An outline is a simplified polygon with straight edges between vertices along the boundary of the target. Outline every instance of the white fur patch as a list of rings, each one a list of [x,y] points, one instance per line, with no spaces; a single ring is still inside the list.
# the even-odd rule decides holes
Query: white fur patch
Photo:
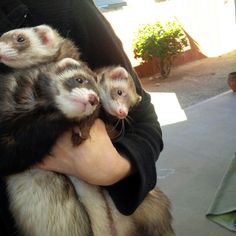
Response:
[[[108,193],[104,190],[97,186],[91,185],[74,177],[70,177],[71,180],[74,186],[76,191],[80,198],[80,201],[83,203],[89,214],[93,230],[94,236],[107,236],[113,235],[111,231],[112,231],[112,227],[115,227],[117,234],[116,236],[134,235],[132,233],[130,234],[128,233],[133,231],[133,223],[131,217],[122,215],[116,208],[111,198]],[[114,226],[111,225],[112,222],[109,218],[108,212],[110,212],[112,215]],[[104,198],[101,192],[103,190]]]
[[[85,235],[82,224],[88,225],[84,221],[84,211],[79,207],[76,195],[71,193],[68,197],[65,187],[65,180],[63,176],[58,175],[53,172],[41,170],[33,169],[32,170],[26,171],[19,174],[8,177],[7,182],[7,187],[10,203],[10,209],[13,214],[17,224],[21,231],[22,235],[27,236],[56,236],[60,235],[73,236],[83,236]]]
[[[43,43],[37,34],[33,29],[34,28],[24,28],[20,29],[12,30],[4,34],[13,34],[24,33],[25,36],[29,38],[30,42],[29,47],[25,48],[24,50],[20,51],[14,48],[14,43],[13,41],[6,44],[5,42],[1,42],[0,51],[0,57],[3,56],[2,61],[4,63],[9,66],[13,68],[25,68],[30,67],[39,63],[43,63],[48,61],[48,57],[53,56],[57,53],[59,45],[61,38],[55,39],[50,45],[46,44]],[[6,58],[6,60],[4,60],[4,55]]]
[[[57,236],[61,235],[70,236],[80,236],[89,235],[84,233],[85,227],[88,222],[84,222],[85,214],[84,209],[80,207],[77,199],[73,193],[69,197],[65,191],[65,180],[62,175],[58,175],[53,172],[36,169],[33,169],[7,178],[7,190],[9,195],[10,205],[10,209],[14,216],[18,227],[21,229],[21,233],[26,236]],[[106,203],[100,192],[99,187],[87,184],[71,176],[71,179],[79,197],[79,199],[85,207],[90,217],[92,228],[95,236],[101,236],[110,235],[111,230],[110,221],[107,212]],[[114,220],[115,226],[117,230],[117,236],[132,235],[133,223],[130,217],[122,215],[117,211],[109,195],[105,191],[104,193]]]
[[[66,66],[67,64],[71,64],[78,65],[78,66],[82,64],[80,62],[75,60],[71,58],[65,58],[61,60],[57,63],[57,66],[62,68]]]
[[[63,70],[58,76],[60,80],[64,81],[66,77],[67,78],[74,77],[75,75],[75,70]]]
[[[31,52],[31,53],[36,55],[40,55],[42,58],[46,56],[46,57],[50,56],[55,55],[58,49],[58,47],[55,47],[52,43],[52,45],[43,44],[41,40],[38,36],[37,33],[32,30],[31,30],[27,33],[29,34],[28,36],[31,40],[31,49],[35,49],[36,50]]]
[[[92,114],[95,110],[97,106],[95,105],[92,106],[89,102],[89,96],[92,95],[96,96],[99,101],[97,94],[92,90],[91,90],[84,88],[74,88],[71,92],[64,90],[66,89],[61,89],[61,93],[60,95],[56,97],[56,103],[59,109],[69,118],[74,118],[81,119]]]
[[[0,60],[4,60],[2,61],[6,60],[11,59],[17,56],[18,53],[17,50],[16,50],[10,45],[4,42],[0,42]]]

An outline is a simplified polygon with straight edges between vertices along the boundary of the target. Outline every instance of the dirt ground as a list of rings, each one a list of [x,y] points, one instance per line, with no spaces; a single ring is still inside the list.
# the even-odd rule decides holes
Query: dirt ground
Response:
[[[227,83],[228,74],[231,72],[236,71],[236,49],[235,51],[228,53],[218,57],[210,58],[206,58],[173,68],[172,69],[169,78],[165,79],[158,79],[159,75],[155,75],[151,77],[147,78],[141,78],[141,82],[146,90],[150,92],[172,92],[176,93],[178,99],[180,104],[183,109],[198,103],[209,98],[213,97],[230,89]]]

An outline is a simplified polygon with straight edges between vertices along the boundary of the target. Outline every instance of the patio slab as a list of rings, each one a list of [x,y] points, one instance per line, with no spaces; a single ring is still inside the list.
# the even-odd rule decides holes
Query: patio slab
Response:
[[[157,185],[168,195],[172,202],[173,208],[174,226],[177,236],[230,236],[236,234],[208,220],[205,215],[213,199],[218,186],[227,168],[233,157],[234,152],[236,152],[236,93],[229,91],[183,110],[181,108],[174,110],[172,114],[167,115],[175,117],[175,113],[178,109],[183,118],[169,123],[162,121],[163,138],[165,146],[157,163],[157,170],[158,176]],[[157,111],[162,118],[164,110],[158,110],[163,100],[157,99],[158,95],[152,94],[152,99]]]

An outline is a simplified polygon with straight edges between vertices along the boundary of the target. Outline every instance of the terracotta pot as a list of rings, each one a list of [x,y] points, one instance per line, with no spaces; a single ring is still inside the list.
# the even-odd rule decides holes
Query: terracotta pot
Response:
[[[233,92],[236,92],[236,72],[232,72],[228,74],[228,84],[230,88],[231,88]]]

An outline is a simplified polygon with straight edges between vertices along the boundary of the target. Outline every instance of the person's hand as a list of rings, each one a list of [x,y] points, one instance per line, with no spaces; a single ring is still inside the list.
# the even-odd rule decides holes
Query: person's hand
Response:
[[[98,185],[110,185],[118,181],[127,176],[131,173],[131,166],[130,162],[119,154],[114,147],[106,131],[104,123],[99,119],[97,119],[91,128],[90,133],[90,137],[78,146],[73,146],[71,140],[72,133],[69,131],[59,138],[54,146],[50,155],[44,158],[43,162],[37,165],[36,167],[61,173],[74,176],[91,184]]]

